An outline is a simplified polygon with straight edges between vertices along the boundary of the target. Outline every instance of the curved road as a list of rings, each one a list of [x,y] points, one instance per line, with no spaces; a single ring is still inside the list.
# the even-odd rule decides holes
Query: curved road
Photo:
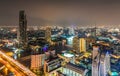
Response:
[[[37,76],[27,68],[18,62],[16,61],[12,58],[8,56],[0,50],[0,63],[4,64],[10,71],[14,72],[16,76]]]

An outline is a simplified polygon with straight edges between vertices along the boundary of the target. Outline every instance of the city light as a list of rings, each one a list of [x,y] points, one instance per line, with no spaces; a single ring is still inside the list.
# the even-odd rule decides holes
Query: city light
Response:
[[[86,1],[88,0],[58,0],[53,0],[49,1],[49,0],[44,1],[38,0],[36,1],[32,0],[26,1],[28,0],[18,0],[20,1],[14,0],[4,0],[0,2],[1,7],[0,18],[0,76],[120,76],[120,20],[120,9],[119,11],[120,6],[120,2],[112,0],[113,1],[105,1],[100,0],[98,1],[92,0]]]

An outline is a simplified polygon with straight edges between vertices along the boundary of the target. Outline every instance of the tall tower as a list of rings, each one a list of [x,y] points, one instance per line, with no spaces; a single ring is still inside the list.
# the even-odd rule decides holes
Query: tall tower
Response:
[[[92,76],[98,76],[99,72],[98,71],[98,67],[99,65],[98,66],[99,59],[98,55],[99,56],[98,50],[99,52],[99,46],[98,45],[94,45],[93,47],[92,56]]]
[[[100,58],[100,62],[99,71],[99,76],[107,76],[109,71],[110,71],[110,56],[108,51],[106,54],[102,54]]]
[[[38,70],[39,71],[42,67],[44,63],[45,57],[45,55],[43,51],[42,51],[40,46],[31,46],[32,50],[31,57],[31,69],[34,70]]]
[[[86,50],[86,40],[87,39],[83,38],[74,37],[73,40],[73,49],[78,53],[85,52]]]
[[[25,10],[21,10],[19,13],[19,28],[18,37],[19,43],[19,47],[23,48],[27,47],[27,24],[26,15],[24,11]]]
[[[106,72],[108,72],[110,71],[110,55],[108,51],[105,56],[105,64],[106,68],[105,66]]]
[[[75,35],[74,27],[73,26],[69,28],[69,35]]]
[[[80,38],[79,43],[80,41],[79,47],[80,45],[80,52],[85,52],[86,50],[86,39],[84,38]]]
[[[51,27],[46,27],[45,38],[48,42],[51,42]]]
[[[73,40],[73,48],[78,54],[79,52],[79,38],[78,37],[74,37]]]

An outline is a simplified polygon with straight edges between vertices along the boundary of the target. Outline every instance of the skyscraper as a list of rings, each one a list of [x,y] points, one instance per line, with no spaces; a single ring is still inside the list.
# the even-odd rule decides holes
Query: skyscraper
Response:
[[[80,52],[85,52],[86,50],[86,39],[84,38],[80,38],[79,41],[80,45],[79,43],[80,48]]]
[[[85,52],[86,50],[86,38],[82,38],[74,37],[73,40],[73,48],[76,52],[77,53]]]
[[[43,51],[42,51],[40,46],[31,46],[32,50],[31,57],[31,69],[34,70],[38,70],[38,72],[40,68],[41,69],[44,63],[45,57],[45,55]]]
[[[98,76],[98,72],[99,74],[98,69],[98,65],[99,59],[98,55],[99,47],[98,45],[94,45],[93,47],[92,56],[92,76]]]
[[[19,47],[23,48],[27,47],[27,24],[26,15],[24,11],[25,10],[21,10],[19,13],[19,24],[18,37],[19,43]]]
[[[99,72],[99,76],[108,76],[108,72],[110,71],[110,57],[109,52],[105,52],[107,53],[101,55],[100,59]]]
[[[79,38],[78,37],[74,37],[73,40],[73,48],[78,54],[79,52]]]

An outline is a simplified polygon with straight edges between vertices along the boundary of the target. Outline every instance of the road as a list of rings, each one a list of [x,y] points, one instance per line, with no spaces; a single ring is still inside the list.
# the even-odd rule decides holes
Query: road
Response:
[[[10,71],[14,72],[16,76],[37,76],[27,68],[18,62],[16,61],[12,58],[8,56],[0,50],[0,63],[4,64]]]

